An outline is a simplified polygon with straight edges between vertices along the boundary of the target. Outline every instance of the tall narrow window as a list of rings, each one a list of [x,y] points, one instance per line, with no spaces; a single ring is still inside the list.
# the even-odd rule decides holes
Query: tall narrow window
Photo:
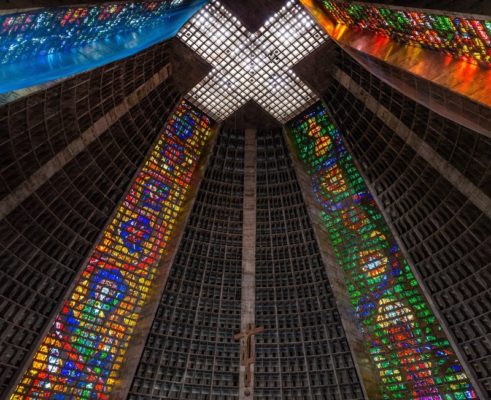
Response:
[[[211,135],[211,120],[186,102],[182,102],[170,118],[153,149],[135,179],[113,218],[104,231],[76,284],[36,353],[11,399],[40,398],[87,398],[108,399],[124,360],[124,356],[142,307],[145,303],[160,260],[172,236],[190,188],[190,184],[204,146]]]
[[[477,397],[459,361],[453,351],[442,329],[422,295],[417,282],[353,161],[343,144],[340,134],[332,124],[323,105],[318,105],[293,121],[289,127],[300,158],[305,164],[311,178],[313,190],[322,210],[322,219],[328,231],[338,264],[343,269],[351,302],[363,330],[363,335],[374,366],[378,371],[381,382],[380,389],[384,399],[473,399]]]

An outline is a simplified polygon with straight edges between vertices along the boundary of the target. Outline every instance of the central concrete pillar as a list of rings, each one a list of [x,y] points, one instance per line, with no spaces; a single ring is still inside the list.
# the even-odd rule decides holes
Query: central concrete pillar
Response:
[[[240,343],[241,347],[240,386],[239,399],[249,400],[253,398],[254,378],[255,344],[254,332],[255,320],[255,272],[256,238],[256,159],[257,155],[256,142],[256,129],[246,129],[245,134],[244,165],[244,187],[243,210],[243,233],[242,256],[242,280],[241,303],[241,326]]]

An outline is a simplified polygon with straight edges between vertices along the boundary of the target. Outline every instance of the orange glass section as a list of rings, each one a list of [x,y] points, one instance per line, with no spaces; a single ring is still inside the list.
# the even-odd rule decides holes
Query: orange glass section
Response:
[[[457,59],[449,52],[445,53],[436,46],[433,50],[428,47],[422,47],[408,41],[404,43],[395,39],[387,34],[380,31],[361,27],[357,25],[348,25],[345,21],[338,19],[332,14],[328,13],[327,9],[313,0],[300,0],[332,39],[343,48],[349,48],[361,52],[425,79],[447,88],[470,99],[491,108],[491,93],[488,89],[491,85],[491,69],[482,66],[468,57]]]

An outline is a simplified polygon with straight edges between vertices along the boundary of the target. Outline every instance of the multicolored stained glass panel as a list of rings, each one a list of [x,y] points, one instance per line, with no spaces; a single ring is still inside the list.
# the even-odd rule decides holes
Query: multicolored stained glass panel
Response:
[[[379,374],[381,395],[385,399],[419,399],[424,400],[477,399],[476,395],[460,363],[452,349],[441,327],[429,308],[421,293],[417,282],[355,165],[343,144],[341,136],[329,118],[323,105],[319,104],[289,124],[289,129],[300,158],[307,166],[315,196],[322,209],[321,216],[329,234],[338,265],[343,269],[352,306],[363,330],[362,334],[371,359]]]
[[[374,5],[333,0],[319,0],[318,3],[336,22],[369,30],[382,34],[400,42],[425,48],[439,51],[470,63],[479,64],[491,68],[491,20],[467,18],[453,15],[430,14],[414,9],[378,6]]]
[[[102,5],[79,7],[62,7],[43,9],[35,9],[20,13],[0,15],[0,93],[36,85],[82,72],[134,54],[152,45],[174,36],[183,24],[207,1],[204,0],[161,0],[157,1],[109,3]]]
[[[190,184],[201,153],[212,132],[210,119],[186,102],[182,102],[170,119],[112,220],[105,229],[76,285],[39,348],[11,399],[74,399],[109,399],[120,369],[125,360],[124,356],[142,307],[145,303],[161,257],[166,251],[190,188]]]

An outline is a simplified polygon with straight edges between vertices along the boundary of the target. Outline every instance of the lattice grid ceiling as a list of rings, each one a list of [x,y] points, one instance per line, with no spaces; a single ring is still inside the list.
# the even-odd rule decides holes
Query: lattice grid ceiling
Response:
[[[327,36],[297,1],[290,0],[256,32],[252,33],[217,0],[212,0],[179,31],[177,37],[213,66],[212,71],[185,96],[198,107],[219,121],[224,120],[249,100],[254,100],[280,122],[285,122],[318,100],[316,94],[290,69],[297,63],[327,40]]]

